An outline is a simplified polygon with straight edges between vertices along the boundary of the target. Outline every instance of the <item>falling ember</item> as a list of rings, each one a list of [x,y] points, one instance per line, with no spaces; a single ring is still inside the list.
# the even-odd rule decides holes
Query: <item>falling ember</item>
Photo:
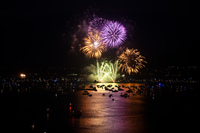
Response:
[[[80,49],[85,55],[86,53],[86,56],[98,58],[100,58],[103,52],[106,51],[105,45],[102,41],[100,36],[100,32],[96,31],[92,31],[94,32],[89,32],[87,37],[83,39],[86,41],[85,42],[85,46]]]
[[[127,48],[118,58],[119,62],[120,66],[119,64],[119,69],[121,69],[121,70],[126,72],[130,74],[129,75],[133,72],[134,73],[136,73],[140,71],[138,70],[142,68],[146,66],[142,63],[147,63],[144,59],[145,57],[140,55],[140,52],[136,49],[129,49]]]

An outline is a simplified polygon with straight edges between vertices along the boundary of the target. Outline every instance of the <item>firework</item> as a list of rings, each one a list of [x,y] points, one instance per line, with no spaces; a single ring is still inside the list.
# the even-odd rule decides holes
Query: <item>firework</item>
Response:
[[[115,82],[116,79],[118,75],[117,73],[118,71],[118,61],[114,62],[116,63],[108,62],[104,61],[104,63],[103,61],[99,67],[99,63],[97,61],[97,70],[98,80],[102,82],[103,81],[111,81]]]
[[[104,26],[101,31],[102,35],[101,34],[102,38],[102,39],[108,47],[116,47],[123,43],[124,39],[125,41],[126,35],[126,31],[124,27],[120,23],[112,21],[108,21]]]
[[[70,30],[74,30],[68,34],[63,35],[63,37],[70,37],[73,39],[71,43],[67,43],[72,45],[71,47],[72,51],[76,53],[83,52],[87,56],[91,58],[94,57],[96,58],[96,66],[95,64],[88,67],[87,71],[90,72],[90,79],[95,80],[102,81],[100,82],[107,81],[105,82],[111,81],[115,81],[118,76],[119,76],[118,71],[120,70],[128,73],[129,74],[133,73],[137,73],[140,69],[144,67],[144,63],[146,63],[143,56],[140,55],[140,52],[136,49],[127,49],[122,45],[126,40],[126,45],[129,45],[129,40],[132,39],[132,34],[130,34],[130,31],[134,30],[133,21],[129,21],[124,18],[121,20],[122,24],[114,20],[108,20],[101,17],[95,15],[94,10],[96,8],[92,8],[92,10],[88,9],[84,14],[74,16],[73,23],[74,26],[68,24]],[[114,57],[114,56],[119,58],[117,62],[112,61],[102,61],[102,55],[107,49],[113,48],[118,51],[108,51],[109,57]],[[104,53],[103,57],[107,56]],[[131,25],[127,24],[131,22]],[[102,62],[97,62],[101,60]]]
[[[85,70],[89,75],[87,75],[87,79],[90,81],[92,81],[96,80],[102,82],[111,82],[109,81],[115,82],[115,80],[119,77],[118,70],[119,70],[118,67],[118,61],[115,61],[113,64],[110,60],[110,62],[106,61],[102,61],[101,63],[98,63],[98,61],[96,66],[92,64],[89,66],[85,67],[84,71]]]
[[[142,64],[147,62],[143,59],[146,57],[141,56],[139,51],[136,49],[129,49],[127,48],[119,57],[119,69],[123,69],[121,70],[124,71],[128,73],[129,73],[130,76],[131,72],[137,73],[139,70],[140,69],[144,67],[146,65]]]
[[[87,37],[83,39],[85,40],[85,46],[80,49],[80,50],[88,56],[91,57],[100,58],[102,54],[102,52],[106,51],[106,49],[105,45],[102,41],[101,39],[100,32],[96,31],[92,31],[94,32],[89,32]]]

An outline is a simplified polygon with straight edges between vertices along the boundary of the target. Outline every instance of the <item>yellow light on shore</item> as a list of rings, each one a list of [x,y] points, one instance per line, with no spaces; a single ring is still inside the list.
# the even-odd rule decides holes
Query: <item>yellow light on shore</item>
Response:
[[[21,78],[25,78],[27,76],[25,74],[21,73],[20,76]]]

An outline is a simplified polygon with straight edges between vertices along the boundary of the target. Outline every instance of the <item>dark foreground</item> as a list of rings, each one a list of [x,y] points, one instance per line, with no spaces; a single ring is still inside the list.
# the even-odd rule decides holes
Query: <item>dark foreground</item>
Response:
[[[69,88],[65,90],[61,89],[47,89],[36,86],[24,90],[14,91],[5,91],[0,94],[1,112],[1,121],[3,123],[1,130],[7,132],[15,132],[58,133],[64,133],[68,132],[79,133],[110,133],[114,132],[119,133],[140,133],[163,132],[200,132],[199,121],[200,117],[199,113],[200,111],[199,107],[200,95],[198,87],[186,87],[165,85],[165,87],[154,86],[153,90],[151,86],[146,86],[140,90],[140,84],[132,83],[127,85],[134,92],[128,93],[129,97],[120,97],[121,93],[125,93],[129,89],[126,87],[121,87],[123,91],[114,92],[100,88],[96,91],[90,90],[87,91],[93,96],[83,95],[84,90],[72,88]],[[114,97],[108,97],[111,93]],[[117,85],[122,86],[122,83]],[[133,87],[137,86],[137,88]]]

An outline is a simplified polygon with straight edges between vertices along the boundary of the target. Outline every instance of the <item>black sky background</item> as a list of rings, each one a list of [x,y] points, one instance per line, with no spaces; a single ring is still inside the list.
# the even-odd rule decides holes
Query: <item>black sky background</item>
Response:
[[[143,0],[137,1],[92,1],[23,1],[9,1],[0,4],[1,11],[0,14],[1,21],[0,22],[0,28],[1,36],[0,40],[1,48],[1,67],[23,69],[27,68],[55,66],[73,66],[83,62],[82,57],[79,61],[78,56],[69,54],[69,44],[65,44],[62,36],[66,31],[67,22],[71,21],[74,14],[81,14],[88,8],[92,6],[98,9],[101,14],[111,18],[116,18],[125,17],[135,21],[135,29],[133,39],[134,44],[132,48],[136,48],[145,56],[148,63],[147,67],[156,67],[154,68],[164,67],[170,65],[199,65],[199,54],[198,43],[199,45],[198,26],[197,4],[193,3],[189,0],[179,1],[158,0],[154,1]]]

